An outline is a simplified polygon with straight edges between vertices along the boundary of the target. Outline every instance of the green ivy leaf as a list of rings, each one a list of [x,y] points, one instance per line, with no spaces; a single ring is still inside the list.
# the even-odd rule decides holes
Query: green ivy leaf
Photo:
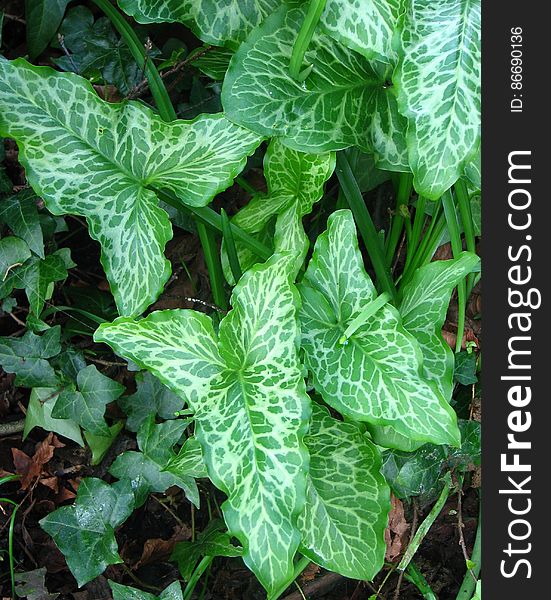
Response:
[[[76,266],[70,259],[70,248],[63,248],[49,255],[43,260],[38,257],[34,256],[10,274],[10,285],[17,289],[24,289],[32,312],[36,317],[40,315],[47,300],[51,298],[53,291],[53,283],[64,280],[68,277],[67,269]]]
[[[478,382],[478,378],[476,374],[477,364],[476,366],[477,360],[476,354],[465,351],[458,352],[454,356],[455,363],[454,366],[454,380],[463,385],[471,385]]]
[[[90,365],[78,372],[77,379],[78,390],[65,390],[61,391],[54,408],[52,415],[56,418],[72,419],[92,434],[109,437],[110,431],[108,426],[104,419],[106,405],[115,401],[125,390],[124,386],[100,373],[94,365]]]
[[[376,298],[375,288],[364,268],[351,211],[342,209],[329,216],[327,231],[318,237],[312,258],[299,289],[303,302],[300,314],[305,364],[312,374],[315,388],[329,405],[350,418],[375,424],[392,426],[401,434],[418,441],[458,444],[460,439],[455,414],[436,387],[423,377],[421,351],[416,341],[403,327],[397,309],[385,304],[343,344],[339,342],[348,326],[364,308]]]
[[[233,557],[242,556],[243,552],[242,548],[237,547],[232,544],[230,535],[224,531],[224,526],[223,522],[217,519],[213,519],[208,524],[204,531],[199,534],[195,542],[184,541],[176,543],[170,559],[177,563],[181,576],[185,581],[189,581],[197,564],[203,556],[216,556]]]
[[[106,83],[114,84],[123,95],[128,94],[143,78],[142,68],[135,62],[126,43],[116,35],[109,20],[103,17],[94,22],[94,17],[92,12],[84,6],[77,6],[69,11],[60,28],[60,32],[64,37],[64,45],[71,53],[70,57],[64,56],[54,60],[55,64],[67,71],[72,71],[84,76],[99,72]]]
[[[16,373],[15,385],[23,387],[55,387],[58,383],[58,379],[53,369],[47,360],[57,355],[61,351],[60,340],[61,327],[58,325],[48,329],[41,337],[28,330],[21,338],[0,337],[0,364],[6,373]]]
[[[232,59],[223,85],[222,102],[228,118],[263,135],[281,137],[284,144],[298,151],[316,153],[356,146],[376,156],[379,167],[397,171],[409,170],[405,140],[406,120],[398,112],[393,88],[385,83],[390,73],[320,32],[315,33],[306,53],[304,63],[313,65],[312,71],[303,83],[293,80],[289,72],[289,64],[294,43],[304,19],[308,4],[298,8],[283,6],[256,28],[242,45]]]
[[[267,590],[272,591],[293,577],[293,558],[300,542],[296,519],[304,504],[308,457],[303,441],[309,418],[309,398],[306,393],[297,351],[298,329],[296,317],[296,293],[290,283],[291,257],[276,255],[263,264],[255,266],[243,276],[232,295],[233,310],[221,321],[218,338],[214,332],[212,321],[204,314],[189,310],[170,310],[153,313],[138,323],[123,317],[110,324],[102,324],[95,335],[95,340],[109,343],[117,353],[148,369],[184,398],[195,413],[195,434],[201,444],[210,479],[229,496],[222,508],[230,533],[239,539],[245,549],[244,560]]]
[[[401,37],[403,56],[393,78],[398,90],[398,101],[401,111],[408,119],[407,138],[410,164],[414,175],[414,186],[419,193],[431,199],[438,199],[462,174],[465,167],[474,157],[479,145],[480,135],[480,4],[480,0],[413,0],[406,10]]]
[[[404,286],[402,301],[399,307],[403,325],[417,340],[423,353],[423,372],[426,378],[437,386],[446,401],[450,402],[453,390],[454,356],[452,350],[444,340],[441,334],[452,292],[459,282],[479,264],[479,258],[471,253],[465,252],[456,259],[445,261],[435,261],[418,269],[409,283]]]
[[[37,426],[47,431],[51,431],[74,441],[81,446],[84,446],[80,428],[74,421],[66,419],[57,419],[52,417],[53,408],[57,400],[59,393],[59,389],[54,388],[36,387],[31,390],[29,402],[25,419],[25,424],[23,434],[24,441],[32,429]]]
[[[36,58],[46,47],[56,32],[62,20],[66,7],[70,0],[25,0],[26,31],[28,51],[31,59]]]
[[[148,419],[141,425],[137,436],[138,446],[142,452],[129,451],[119,455],[110,468],[110,473],[121,480],[126,479],[130,481],[136,498],[136,506],[143,504],[150,492],[164,492],[170,487],[175,485],[183,489],[189,500],[199,508],[199,493],[193,477],[188,473],[181,473],[177,475],[162,471],[164,467],[173,455],[172,447],[179,441],[190,421],[182,420],[169,421],[159,424],[155,424],[154,416],[150,415]]]
[[[123,396],[118,400],[118,404],[128,416],[126,423],[126,428],[132,431],[136,432],[149,415],[153,413],[166,420],[176,418],[176,412],[182,409],[183,403],[182,399],[173,392],[149,372],[136,373],[137,392],[129,396]]]
[[[398,24],[398,18],[402,9],[402,0],[363,0],[359,2],[355,0],[328,0],[320,22],[326,33],[349,48],[363,54],[367,59],[375,58],[384,62],[392,62],[395,56],[392,46],[392,40]]]
[[[77,214],[87,218],[91,234],[102,246],[102,262],[120,313],[127,315],[138,315],[156,299],[169,276],[170,266],[163,254],[164,246],[173,233],[168,216],[158,205],[158,199],[152,188],[170,188],[186,205],[203,206],[229,185],[261,140],[258,136],[230,123],[223,115],[203,116],[190,123],[181,121],[166,123],[139,102],[111,104],[101,100],[87,81],[70,73],[58,73],[48,68],[32,66],[22,59],[11,62],[1,59],[0,64],[0,132],[15,138],[20,148],[19,158],[24,166],[29,182],[54,214]]]
[[[386,547],[384,536],[390,504],[390,494],[388,486],[380,473],[382,463],[380,452],[355,425],[343,423],[331,417],[325,408],[314,404],[310,431],[306,439],[311,458],[305,509],[298,520],[303,535],[301,552],[317,564],[327,569],[351,578],[371,580],[383,566]]]
[[[272,139],[264,157],[264,171],[269,192],[265,195],[257,195],[233,217],[232,222],[251,235],[262,239],[271,220],[276,217],[275,233],[273,243],[276,252],[291,252],[296,255],[297,271],[305,258],[309,243],[302,224],[302,218],[311,212],[314,204],[322,198],[326,181],[331,177],[335,167],[335,153],[317,154],[307,154],[285,147],[279,139]],[[236,244],[241,267],[244,272],[259,260],[249,249],[238,243]],[[225,276],[229,282],[235,283],[225,251],[222,257]]]
[[[113,593],[113,600],[183,600],[182,590],[179,581],[175,581],[162,591],[160,595],[158,596],[128,586],[122,585],[112,581],[109,581],[109,585]]]
[[[13,272],[26,262],[31,255],[28,245],[24,240],[13,236],[9,236],[0,240],[0,297],[3,298],[9,295],[13,290],[15,286]]]
[[[41,520],[40,525],[53,539],[65,557],[68,566],[80,587],[102,573],[108,565],[123,562],[119,555],[114,530],[128,518],[134,509],[134,498],[128,482],[122,481],[109,485],[99,479],[85,478],[80,483],[76,499],[73,505],[59,508]]]
[[[199,38],[207,43],[221,46],[227,44],[236,47],[256,25],[260,24],[264,18],[280,6],[282,0],[219,0],[213,4],[211,0],[118,0],[120,8],[140,23],[173,22],[180,22],[190,27]]]
[[[31,251],[43,259],[45,258],[44,251],[44,243],[42,231],[39,220],[36,202],[37,198],[32,190],[23,190],[0,201],[0,223],[6,224],[14,234],[26,242]]]
[[[84,436],[89,447],[92,453],[90,464],[93,466],[100,464],[111,446],[124,426],[123,421],[120,421],[109,427],[109,435],[97,435],[85,430]]]

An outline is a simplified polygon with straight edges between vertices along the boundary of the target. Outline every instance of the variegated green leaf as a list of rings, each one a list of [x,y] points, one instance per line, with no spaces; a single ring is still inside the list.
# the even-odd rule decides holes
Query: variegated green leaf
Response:
[[[32,66],[22,59],[11,62],[1,59],[0,64],[0,134],[15,138],[20,148],[19,158],[25,168],[28,181],[54,214],[77,214],[87,218],[91,236],[102,245],[102,262],[120,313],[127,315],[138,315],[157,298],[170,274],[170,266],[163,254],[163,249],[172,232],[168,216],[160,207],[153,188],[169,188],[185,203],[195,206],[206,205],[214,195],[226,188],[244,165],[248,154],[252,153],[261,140],[258,136],[232,124],[220,114],[200,117],[193,122],[177,121],[167,124],[141,103],[133,102],[110,104],[100,99],[87,81],[72,74],[60,74],[48,68]]]
[[[368,58],[374,58],[387,62],[393,62],[395,54],[392,48],[392,39],[397,27],[399,14],[403,4],[402,0],[328,0],[324,11],[321,17],[321,25],[329,35],[349,48],[361,53]]]
[[[477,190],[481,190],[481,150],[480,147],[473,160],[465,166],[465,175],[473,187],[474,186]]]
[[[376,575],[383,565],[386,548],[384,536],[390,504],[389,488],[380,472],[382,461],[380,452],[355,425],[343,423],[331,417],[326,409],[314,404],[310,430],[306,440],[311,459],[307,490],[307,503],[299,521],[303,535],[301,552],[313,561],[325,568],[351,578],[370,580]]]
[[[414,184],[418,192],[432,199],[438,199],[462,174],[465,166],[474,156],[479,144],[480,134],[480,68],[481,64],[480,45],[480,0],[412,0],[406,11],[402,32],[402,59],[394,76],[394,81],[398,89],[398,100],[401,112],[408,118],[408,142],[409,160],[414,176]]]
[[[304,59],[305,65],[312,64],[312,70],[304,82],[294,81],[289,72],[289,64],[294,43],[304,19],[307,6],[305,2],[302,7],[283,6],[253,31],[231,60],[223,85],[222,102],[228,118],[253,130],[262,135],[281,137],[285,145],[299,151],[317,153],[357,146],[367,152],[375,154],[379,167],[394,170],[409,170],[405,138],[406,120],[398,112],[393,87],[387,83],[391,73],[355,52],[346,48],[330,37],[318,31],[314,35]]]
[[[257,195],[233,217],[232,222],[251,235],[262,238],[262,234],[272,219],[277,217],[273,242],[275,252],[290,252],[297,256],[296,262],[300,268],[308,248],[308,239],[302,225],[302,218],[311,212],[314,204],[322,198],[324,185],[332,174],[335,166],[335,157],[333,153],[317,154],[307,154],[285,147],[279,139],[273,139],[270,144],[264,159],[264,173],[267,181],[268,191],[266,195]],[[242,270],[250,268],[259,258],[240,243],[236,245]],[[228,281],[234,282],[227,258],[224,252],[223,259],[224,271]]]
[[[227,44],[236,47],[256,25],[260,24],[264,18],[280,6],[282,0],[118,0],[120,8],[140,23],[165,22],[180,22],[189,26],[199,38],[208,43],[216,45],[222,45]]]
[[[305,363],[312,375],[315,387],[328,404],[343,414],[356,420],[394,427],[398,432],[415,440],[457,444],[459,439],[456,416],[435,385],[425,379],[422,369],[422,356],[418,341],[403,328],[398,310],[388,304],[383,306],[352,334],[344,344],[340,342],[347,327],[376,297],[376,291],[364,268],[351,211],[345,210],[333,213],[328,220],[328,230],[318,237],[313,255],[303,280],[299,287],[303,302],[300,315]]]
[[[464,252],[459,258],[445,261],[435,261],[417,270],[412,279],[404,288],[402,300],[399,308],[403,325],[417,340],[423,353],[423,372],[426,379],[434,383],[446,401],[450,402],[453,388],[454,356],[452,350],[444,340],[441,333],[453,289],[479,263],[479,259],[475,254]]]
[[[244,560],[267,590],[271,591],[293,578],[293,557],[301,540],[296,520],[304,505],[308,456],[303,441],[307,428],[310,411],[297,351],[298,331],[296,316],[296,293],[290,283],[291,257],[277,254],[262,265],[256,266],[246,273],[234,289],[231,312],[221,321],[218,336],[214,333],[212,321],[206,315],[190,310],[170,310],[153,313],[137,323],[125,317],[99,327],[95,340],[107,342],[122,356],[130,359],[150,371],[185,400],[195,413],[195,434],[202,447],[209,476],[215,485],[229,496],[222,509],[230,532],[240,540],[244,548]]]

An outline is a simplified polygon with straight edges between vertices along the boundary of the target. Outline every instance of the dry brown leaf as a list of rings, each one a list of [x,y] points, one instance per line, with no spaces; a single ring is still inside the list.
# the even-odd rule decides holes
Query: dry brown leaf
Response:
[[[143,548],[142,555],[135,565],[135,569],[144,565],[157,562],[161,562],[169,558],[173,550],[176,543],[185,540],[191,539],[191,528],[185,526],[176,528],[174,535],[170,539],[166,540],[159,538],[149,539],[145,541]]]
[[[391,562],[395,561],[401,553],[404,541],[403,537],[410,527],[405,518],[403,503],[392,494],[391,497],[391,509],[389,515],[389,521],[387,529],[385,531],[385,540],[387,548],[385,558]]]
[[[53,441],[53,433],[50,432],[46,439],[37,444],[34,455],[30,457],[22,451],[16,448],[12,448],[12,454],[16,472],[20,477],[21,490],[26,490],[35,479],[40,477],[43,468],[52,458],[55,450],[58,445],[54,445],[59,441]]]

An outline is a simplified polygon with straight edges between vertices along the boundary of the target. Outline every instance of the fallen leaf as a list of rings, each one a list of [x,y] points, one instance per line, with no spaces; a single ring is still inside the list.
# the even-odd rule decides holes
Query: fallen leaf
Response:
[[[403,503],[393,495],[391,495],[391,509],[389,515],[389,523],[385,533],[385,540],[387,548],[385,557],[389,562],[394,562],[401,553],[404,541],[403,537],[409,528],[409,525],[405,519]]]
[[[311,562],[302,573],[301,578],[302,581],[305,582],[313,581],[316,577],[320,571],[320,566],[315,564]]]
[[[142,555],[135,565],[135,569],[150,563],[166,561],[170,556],[176,543],[185,540],[191,539],[191,529],[186,526],[177,528],[174,534],[170,539],[166,540],[159,538],[149,539],[145,541],[143,548]]]
[[[16,472],[20,477],[21,490],[26,490],[35,479],[40,477],[43,467],[52,459],[55,449],[60,445],[55,445],[59,441],[53,441],[53,433],[51,431],[46,439],[39,443],[32,458],[17,448],[12,448],[12,454]]]

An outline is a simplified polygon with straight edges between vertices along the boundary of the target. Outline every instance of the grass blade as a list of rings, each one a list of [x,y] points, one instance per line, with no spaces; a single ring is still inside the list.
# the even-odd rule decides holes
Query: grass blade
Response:
[[[241,279],[242,273],[232,231],[230,225],[229,219],[223,207],[221,210],[221,217],[222,232],[229,263],[234,280],[236,283]]]

